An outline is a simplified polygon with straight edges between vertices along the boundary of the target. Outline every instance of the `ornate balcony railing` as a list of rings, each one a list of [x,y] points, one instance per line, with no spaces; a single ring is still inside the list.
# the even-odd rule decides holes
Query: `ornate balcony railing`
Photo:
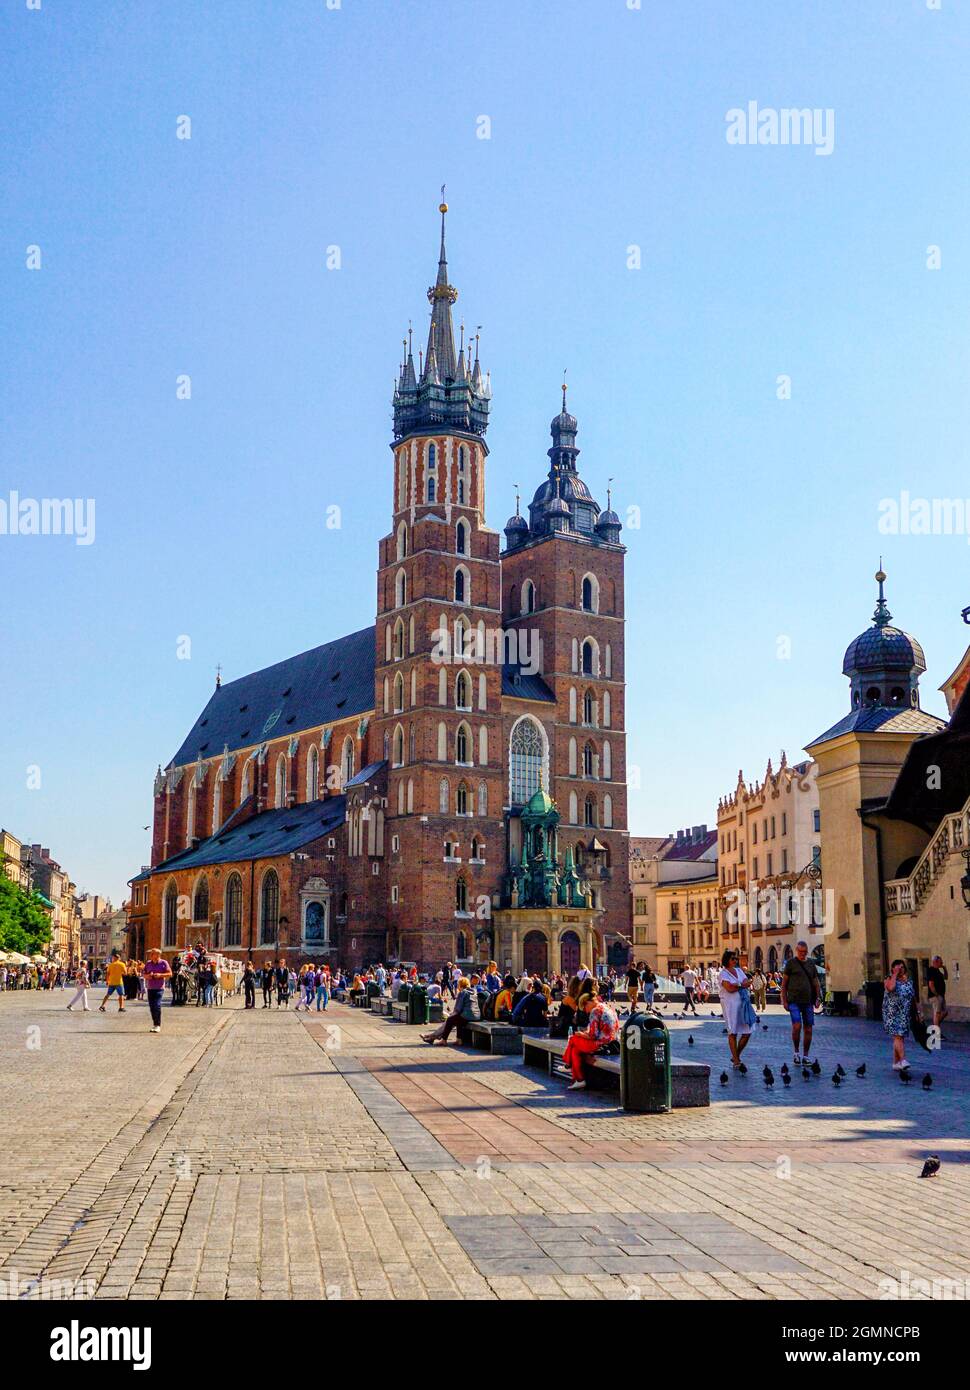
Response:
[[[953,853],[961,852],[970,846],[970,798],[960,812],[946,816],[929,842],[911,874],[906,878],[887,881],[884,886],[886,915],[914,914],[920,911]]]

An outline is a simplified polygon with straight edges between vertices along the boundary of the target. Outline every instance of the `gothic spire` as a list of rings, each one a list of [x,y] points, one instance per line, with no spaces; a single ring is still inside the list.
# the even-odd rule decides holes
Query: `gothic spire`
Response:
[[[892,618],[884,594],[884,584],[887,577],[882,568],[880,559],[880,567],[875,576],[879,586],[877,603],[873,616],[873,621],[876,626],[881,628],[889,625]]]
[[[437,370],[442,382],[457,377],[457,367],[451,307],[457,300],[458,292],[448,281],[448,272],[445,242],[445,217],[449,207],[443,200],[439,207],[441,218],[441,239],[436,283],[426,291],[432,308],[428,342],[428,358],[434,353]]]

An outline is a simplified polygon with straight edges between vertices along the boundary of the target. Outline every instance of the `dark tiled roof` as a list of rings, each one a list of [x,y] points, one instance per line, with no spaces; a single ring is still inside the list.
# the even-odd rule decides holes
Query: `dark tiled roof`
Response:
[[[520,666],[515,664],[504,664],[502,674],[502,695],[521,699],[555,703],[555,696],[540,675],[523,673]]]
[[[204,841],[194,849],[173,856],[155,868],[154,873],[241,860],[257,859],[288,853],[329,833],[344,822],[346,798],[341,795],[299,805],[289,809],[266,811]]]
[[[677,860],[682,861],[690,861],[701,860],[706,852],[717,843],[718,833],[716,828],[694,841],[686,839],[680,842],[674,841],[672,847],[662,856],[665,861]]]
[[[852,732],[861,733],[875,732],[892,733],[935,733],[945,727],[944,721],[919,709],[900,709],[878,706],[861,708],[853,711],[825,732],[806,745],[807,750],[817,744]]]
[[[387,767],[387,760],[382,760],[366,766],[345,784],[346,788],[356,787],[364,784],[373,779]]]
[[[177,766],[220,755],[227,744],[230,751],[362,713],[374,707],[375,628],[371,626],[218,687],[171,762]]]

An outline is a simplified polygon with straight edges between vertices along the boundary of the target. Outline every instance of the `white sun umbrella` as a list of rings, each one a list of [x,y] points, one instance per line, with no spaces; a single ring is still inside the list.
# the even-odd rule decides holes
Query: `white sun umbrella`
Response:
[[[12,952],[8,954],[7,959],[8,963],[17,965],[30,964],[29,958],[17,952]]]

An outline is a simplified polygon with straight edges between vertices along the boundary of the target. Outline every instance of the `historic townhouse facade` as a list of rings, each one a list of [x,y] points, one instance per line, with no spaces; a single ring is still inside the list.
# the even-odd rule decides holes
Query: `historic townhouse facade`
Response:
[[[426,350],[415,359],[408,341],[393,397],[392,466],[388,474],[389,531],[378,543],[375,625],[216,688],[176,756],[155,777],[151,865],[132,879],[131,927],[139,942],[171,952],[199,939],[228,953],[332,959],[347,967],[392,958],[433,966],[494,956],[510,968],[557,969],[628,957],[630,932],[625,751],[623,547],[617,513],[600,507],[578,472],[577,422],[565,405],[552,421],[548,468],[525,517],[516,513],[505,526],[505,546],[486,520],[487,429],[492,390],[474,345],[455,341],[442,204],[440,253]]]

